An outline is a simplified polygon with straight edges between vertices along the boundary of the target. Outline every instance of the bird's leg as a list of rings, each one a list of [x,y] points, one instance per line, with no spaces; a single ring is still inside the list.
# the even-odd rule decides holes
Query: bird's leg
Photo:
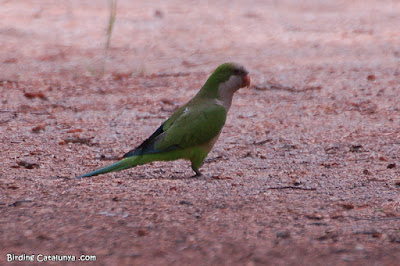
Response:
[[[202,173],[199,171],[200,170],[192,165],[192,169],[196,174],[192,177],[198,177],[202,176]]]

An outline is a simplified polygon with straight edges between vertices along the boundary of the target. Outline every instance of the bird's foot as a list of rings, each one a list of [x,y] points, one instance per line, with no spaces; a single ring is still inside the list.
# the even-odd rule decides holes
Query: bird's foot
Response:
[[[203,176],[203,175],[199,170],[195,169],[192,170],[194,170],[196,174],[191,177],[193,178],[197,178]]]

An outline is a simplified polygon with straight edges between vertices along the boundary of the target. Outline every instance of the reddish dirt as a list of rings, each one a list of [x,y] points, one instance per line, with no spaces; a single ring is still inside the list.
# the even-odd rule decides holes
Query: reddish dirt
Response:
[[[23,1],[2,1],[0,28],[0,139],[0,263],[6,262],[6,254],[96,255],[98,264],[206,265],[309,264],[395,265],[400,262],[400,96],[400,34],[398,28],[400,5],[399,1],[300,1],[216,1],[119,1],[117,19],[105,69],[105,76],[101,75],[108,10],[105,1],[72,1]],[[188,162],[157,163],[83,180],[76,180],[75,176],[107,164],[139,144],[155,130],[175,109],[193,96],[216,66],[225,61],[239,61],[250,70],[253,86],[237,93],[222,135],[202,168],[205,177],[194,179]]]

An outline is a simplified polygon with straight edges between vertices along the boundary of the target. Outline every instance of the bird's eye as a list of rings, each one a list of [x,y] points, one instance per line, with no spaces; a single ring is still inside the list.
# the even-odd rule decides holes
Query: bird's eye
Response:
[[[235,75],[239,75],[240,74],[240,70],[238,69],[234,69],[233,74]]]

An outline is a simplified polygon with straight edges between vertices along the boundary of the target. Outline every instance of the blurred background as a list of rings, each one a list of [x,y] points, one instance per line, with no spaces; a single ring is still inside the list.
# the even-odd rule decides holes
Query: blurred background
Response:
[[[75,0],[57,1],[45,0],[41,1],[3,0],[0,4],[0,55],[1,79],[26,79],[33,75],[51,74],[60,75],[98,75],[102,68],[112,2],[116,2],[116,17],[105,67],[109,72],[134,73],[151,73],[208,70],[224,61],[239,61],[256,70],[270,70],[290,68],[294,64],[306,65],[313,64],[334,65],[338,63],[351,66],[355,61],[371,66],[397,64],[400,54],[398,43],[400,39],[398,27],[400,5],[398,1],[321,1],[313,0],[291,1],[262,1],[258,0],[244,1],[181,1],[177,0],[163,1],[137,1]]]

